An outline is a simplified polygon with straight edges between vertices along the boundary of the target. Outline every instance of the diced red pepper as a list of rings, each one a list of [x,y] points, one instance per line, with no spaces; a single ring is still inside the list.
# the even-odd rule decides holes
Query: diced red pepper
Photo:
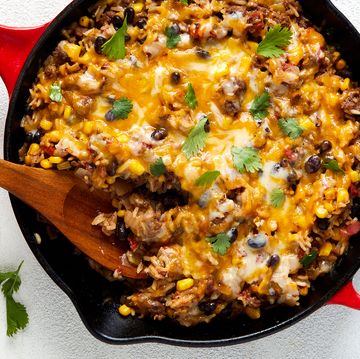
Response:
[[[53,156],[55,151],[55,147],[53,146],[41,146],[41,148],[44,152],[50,156]]]
[[[356,185],[352,184],[351,183],[350,189],[350,193],[352,197],[357,196],[359,195],[359,191]]]
[[[131,251],[135,251],[138,248],[139,244],[139,243],[134,237],[130,236],[129,235],[128,240],[130,247]]]
[[[348,235],[352,235],[357,234],[360,230],[360,222],[358,221],[356,221],[352,223],[346,227],[346,231]]]

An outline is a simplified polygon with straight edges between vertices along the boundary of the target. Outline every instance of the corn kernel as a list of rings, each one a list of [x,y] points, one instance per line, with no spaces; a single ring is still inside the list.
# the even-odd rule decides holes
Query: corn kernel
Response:
[[[121,134],[118,136],[117,137],[118,142],[123,143],[127,143],[129,141],[129,137],[125,134]]]
[[[41,167],[45,168],[43,169],[48,169],[52,168],[52,163],[49,163],[51,162],[47,159],[43,159],[40,163]]]
[[[318,218],[326,218],[328,215],[329,214],[327,209],[322,206],[318,206],[315,210],[315,213]]]
[[[145,171],[145,169],[143,165],[137,160],[131,160],[128,167],[129,171],[137,176],[141,176]]]
[[[72,109],[71,107],[67,105],[65,108],[63,116],[65,120],[68,120],[69,119],[71,115]]]
[[[337,70],[341,70],[345,68],[346,64],[345,60],[341,59],[336,63],[336,68]]]
[[[326,102],[327,100],[328,105],[332,106],[336,106],[338,104],[339,100],[337,95],[335,94],[329,93],[326,98]]]
[[[142,3],[135,3],[133,6],[134,11],[137,13],[141,12],[144,6],[144,4]]]
[[[92,121],[86,121],[83,123],[83,127],[82,131],[87,135],[89,135],[93,132],[94,126],[94,122]]]
[[[130,316],[128,315],[132,314],[132,309],[126,305],[124,304],[120,306],[118,310],[121,315],[124,316]]]
[[[340,89],[341,88],[342,91],[344,91],[348,89],[350,85],[350,80],[351,79],[347,78],[342,82]]]
[[[78,58],[80,54],[81,50],[81,47],[78,45],[70,43],[65,43],[63,48],[66,53],[74,63]]]
[[[27,165],[31,165],[32,163],[32,157],[28,155],[26,155],[25,158],[25,164]]]
[[[260,308],[245,307],[245,313],[252,319],[259,319],[260,317]]]
[[[217,67],[217,68],[214,73],[215,78],[218,79],[219,79],[225,76],[229,73],[229,69],[228,65],[224,62]]]
[[[64,161],[65,160],[61,157],[57,156],[52,156],[48,158],[48,159],[51,164],[58,164]]]
[[[88,27],[90,22],[90,19],[86,16],[82,16],[79,21],[79,24],[84,27]]]
[[[298,226],[302,228],[306,227],[306,225],[307,225],[305,216],[301,215],[295,217],[295,222]]]
[[[314,130],[316,127],[314,123],[308,118],[307,117],[305,118],[304,119],[300,121],[300,126],[306,130]]]
[[[191,278],[187,278],[177,281],[177,283],[176,287],[178,291],[184,291],[191,288],[194,284],[194,280]]]
[[[51,142],[58,142],[61,138],[62,136],[60,131],[56,130],[52,131],[48,133],[48,137]]]
[[[124,216],[126,212],[125,210],[120,210],[117,212],[117,216],[120,217],[124,217]]]
[[[336,197],[336,190],[334,188],[330,188],[326,190],[325,190],[324,194],[326,199],[329,200],[334,200]]]
[[[356,171],[351,171],[350,174],[350,178],[353,183],[358,182],[360,180],[360,176],[358,172]]]
[[[43,119],[43,120],[40,121],[40,127],[46,131],[50,130],[52,127],[53,123],[51,121]]]
[[[319,256],[329,256],[331,252],[332,248],[332,244],[329,242],[325,242],[321,247],[319,251]]]
[[[340,52],[336,51],[333,53],[333,55],[334,59],[338,59],[340,56]]]
[[[39,154],[40,148],[39,144],[33,143],[32,143],[29,148],[28,153],[30,155],[35,155]]]
[[[332,204],[333,203],[327,202],[323,204],[325,205],[324,206],[327,211],[328,209],[328,212],[333,212],[335,208],[334,207]]]
[[[347,190],[342,188],[341,187],[338,191],[337,196],[337,202],[340,203],[347,203],[349,200],[349,194]]]

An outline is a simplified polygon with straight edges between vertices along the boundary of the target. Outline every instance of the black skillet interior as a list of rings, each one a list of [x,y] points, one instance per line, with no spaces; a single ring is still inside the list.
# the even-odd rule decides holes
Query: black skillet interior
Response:
[[[20,227],[33,253],[49,275],[70,297],[89,331],[100,340],[115,344],[139,341],[159,341],[181,345],[223,345],[227,343],[237,343],[259,337],[283,328],[295,322],[315,310],[328,300],[341,286],[349,280],[360,266],[360,246],[352,239],[348,254],[341,259],[332,273],[316,281],[309,295],[303,298],[300,306],[294,308],[286,307],[277,307],[264,311],[260,320],[252,320],[244,316],[231,321],[225,318],[219,319],[207,325],[201,325],[191,328],[184,328],[170,321],[155,322],[147,319],[123,318],[116,314],[120,295],[126,293],[126,288],[120,283],[110,283],[90,268],[82,255],[74,254],[74,247],[64,238],[50,240],[45,224],[38,221],[36,213],[15,198],[11,197],[13,208]],[[24,135],[20,127],[20,121],[24,112],[29,89],[36,76],[39,66],[54,48],[60,39],[61,30],[75,20],[86,13],[87,9],[95,1],[83,0],[74,0],[51,24],[30,55],[21,73],[11,100],[5,129],[5,159],[18,162],[18,151],[24,140]],[[353,72],[354,79],[360,80],[360,70],[357,66],[360,62],[360,36],[347,20],[326,0],[302,0],[306,15],[317,25],[320,26],[329,43],[335,45],[347,61]],[[34,239],[33,233],[39,233],[43,240],[41,245],[37,245]]]

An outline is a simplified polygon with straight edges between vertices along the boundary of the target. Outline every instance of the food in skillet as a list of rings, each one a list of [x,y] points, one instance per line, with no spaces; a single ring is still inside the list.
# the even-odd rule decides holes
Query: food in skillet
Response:
[[[111,192],[114,212],[99,214],[92,224],[101,226],[104,233],[128,244],[128,251],[120,260],[135,266],[149,275],[148,283],[131,281],[134,292],[118,310],[124,315],[137,313],[159,319],[169,317],[186,326],[209,321],[217,315],[235,316],[243,311],[252,318],[260,318],[260,309],[273,304],[297,305],[316,277],[328,272],[347,248],[349,237],[360,230],[358,188],[360,89],[350,79],[342,56],[326,44],[323,37],[302,15],[298,2],[290,0],[227,1],[185,0],[138,2],[110,0],[96,3],[88,14],[63,32],[64,39],[44,63],[30,92],[29,112],[21,121],[26,133],[26,142],[20,151],[20,158],[28,165],[61,170],[72,170],[91,186]]]

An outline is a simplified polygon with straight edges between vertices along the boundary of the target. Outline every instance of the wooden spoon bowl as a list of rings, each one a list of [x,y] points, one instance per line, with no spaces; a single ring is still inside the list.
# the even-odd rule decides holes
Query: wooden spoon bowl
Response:
[[[134,278],[146,278],[146,273],[136,273],[136,267],[121,263],[120,258],[126,251],[113,236],[109,237],[103,234],[100,228],[91,224],[94,217],[100,212],[112,212],[111,200],[107,193],[100,191],[90,191],[86,184],[68,171],[54,171],[20,165],[5,161],[0,159],[0,186],[8,191],[39,212],[61,232],[80,250],[89,257],[104,267],[112,271],[116,270],[125,277]]]

